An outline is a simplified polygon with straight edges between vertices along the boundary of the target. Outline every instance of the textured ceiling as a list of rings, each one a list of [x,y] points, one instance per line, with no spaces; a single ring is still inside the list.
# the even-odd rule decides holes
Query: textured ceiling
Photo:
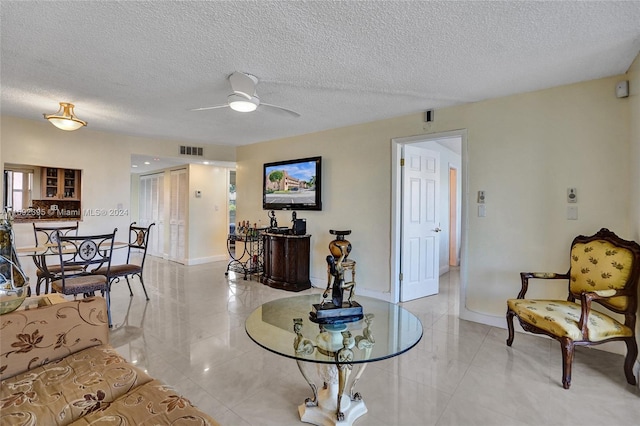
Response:
[[[59,100],[75,103],[76,114],[93,129],[135,135],[167,138],[200,144],[240,145],[350,125],[624,73],[640,50],[640,1],[573,2],[567,1],[451,2],[447,1],[361,2],[135,1],[1,1],[1,114],[42,120],[42,113],[56,112]],[[268,109],[242,114],[226,108],[204,111],[188,111],[193,108],[223,104],[231,90],[226,76],[236,70],[259,76],[258,94],[262,101],[298,111],[300,119]]]

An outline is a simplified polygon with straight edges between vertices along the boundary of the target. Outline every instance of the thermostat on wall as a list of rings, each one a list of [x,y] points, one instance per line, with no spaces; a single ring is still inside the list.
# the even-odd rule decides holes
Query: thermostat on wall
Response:
[[[629,82],[626,80],[622,81],[620,81],[616,86],[616,97],[619,98],[624,98],[629,96]]]

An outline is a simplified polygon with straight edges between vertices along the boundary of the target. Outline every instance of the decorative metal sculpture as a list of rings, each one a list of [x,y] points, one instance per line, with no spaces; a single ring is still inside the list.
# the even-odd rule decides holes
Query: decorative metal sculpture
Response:
[[[296,354],[312,355],[315,349],[315,346],[311,340],[304,338],[302,333],[303,323],[303,318],[293,318],[294,326],[294,331],[296,335],[293,346]],[[311,388],[313,393],[313,398],[305,398],[305,405],[308,407],[318,406],[318,392],[317,387],[305,370],[305,363],[299,360],[297,362],[300,372]]]
[[[342,231],[330,230],[331,235],[337,235],[334,240],[330,242],[329,247],[331,254],[326,259],[328,266],[328,282],[326,290],[323,294],[323,298],[327,298],[330,287],[332,290],[332,303],[336,306],[342,306],[344,291],[349,290],[350,292],[348,300],[350,306],[351,305],[355,284],[355,280],[345,283],[344,275],[345,269],[343,263],[345,263],[352,248],[351,243],[345,239],[345,235],[349,235],[351,232],[350,230]]]
[[[313,353],[315,347],[311,340],[305,338],[302,334],[303,318],[294,318],[294,332],[296,333],[296,337],[294,341],[294,349],[297,354],[305,354],[309,355]]]
[[[328,280],[327,287],[323,294],[323,299],[322,303],[318,305],[314,305],[314,311],[311,312],[311,319],[316,322],[321,323],[341,323],[355,321],[359,320],[363,318],[362,306],[352,300],[355,286],[355,262],[347,259],[352,247],[350,242],[345,239],[345,235],[349,235],[352,231],[348,230],[342,231],[330,230],[330,233],[337,236],[329,245],[330,253],[326,259],[328,267]],[[344,274],[347,267],[352,270],[352,280],[346,283]],[[349,296],[346,302],[344,302],[344,294],[345,290],[349,290]],[[331,302],[325,300],[328,296],[331,289]]]
[[[278,226],[277,220],[276,218],[275,211],[271,210],[269,213],[270,223],[270,228],[273,229],[277,228]]]
[[[338,421],[344,421],[344,413],[340,410],[342,396],[348,379],[353,366],[352,363],[354,355],[352,349],[354,345],[354,339],[349,331],[342,332],[343,340],[343,347],[335,353],[336,364],[338,369],[338,392],[336,417]]]

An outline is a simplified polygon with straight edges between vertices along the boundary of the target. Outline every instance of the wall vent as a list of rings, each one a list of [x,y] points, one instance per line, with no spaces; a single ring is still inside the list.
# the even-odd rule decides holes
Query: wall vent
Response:
[[[182,155],[203,156],[203,147],[202,147],[181,146],[180,147],[180,154]]]

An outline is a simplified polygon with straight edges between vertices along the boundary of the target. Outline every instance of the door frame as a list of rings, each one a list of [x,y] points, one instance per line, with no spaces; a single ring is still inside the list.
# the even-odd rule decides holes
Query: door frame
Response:
[[[401,269],[400,255],[402,246],[400,239],[402,234],[401,229],[401,219],[402,193],[401,189],[402,177],[402,171],[400,165],[400,160],[402,156],[402,145],[413,144],[448,138],[457,137],[461,138],[461,175],[457,177],[462,180],[461,184],[462,188],[461,198],[462,202],[461,210],[460,249],[460,307],[465,306],[467,283],[468,221],[468,180],[467,129],[456,130],[391,139],[391,172],[392,176],[391,189],[391,263],[390,267],[391,299],[391,303],[400,303],[400,283],[399,276]]]
[[[449,267],[453,266],[455,267],[459,265],[458,250],[458,237],[459,231],[457,223],[458,219],[457,212],[458,208],[457,204],[458,188],[457,184],[458,176],[458,168],[450,164],[448,166],[449,174],[449,244],[448,263]]]

